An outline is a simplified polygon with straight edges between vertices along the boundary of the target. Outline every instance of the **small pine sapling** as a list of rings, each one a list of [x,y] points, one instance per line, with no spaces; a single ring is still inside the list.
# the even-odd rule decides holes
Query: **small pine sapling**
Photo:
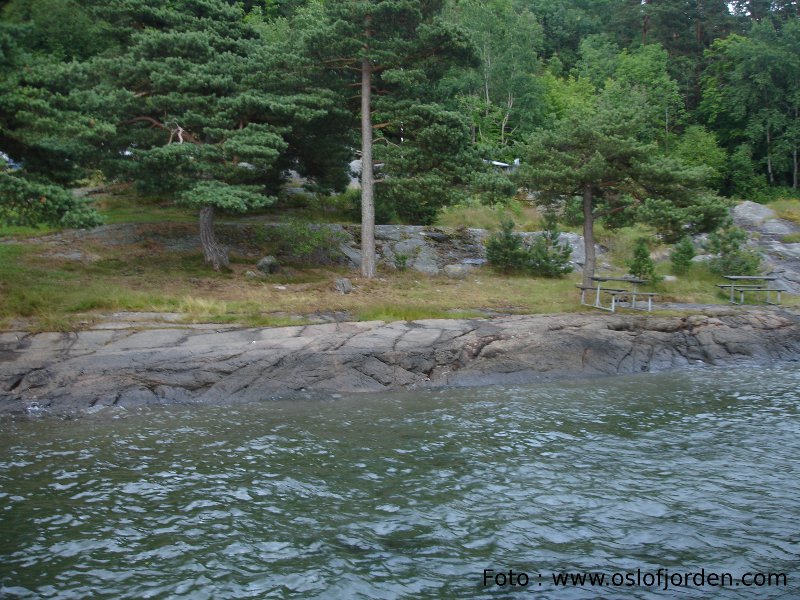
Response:
[[[696,255],[696,249],[690,237],[685,236],[675,245],[670,256],[672,265],[672,269],[675,274],[686,274],[692,265],[692,260]]]
[[[640,238],[636,240],[632,259],[627,264],[630,274],[637,278],[650,281],[655,282],[659,279],[655,272],[655,264],[650,256],[650,252],[648,246],[648,242],[646,238]]]
[[[529,251],[529,269],[532,274],[548,277],[559,277],[572,271],[573,267],[570,261],[572,250],[571,245],[559,243],[560,233],[558,229],[557,216],[553,211],[547,211],[545,215],[545,230],[536,238]]]

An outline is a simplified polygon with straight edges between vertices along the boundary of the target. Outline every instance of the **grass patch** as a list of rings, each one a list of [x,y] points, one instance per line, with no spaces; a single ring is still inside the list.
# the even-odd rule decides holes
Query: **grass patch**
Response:
[[[706,264],[700,263],[693,263],[685,274],[676,276],[676,281],[660,281],[653,290],[660,292],[659,301],[693,304],[720,304],[725,298],[720,292],[716,285],[725,282],[720,276],[711,272]],[[670,274],[671,264],[667,262],[657,265],[657,274],[664,276]]]
[[[90,265],[42,256],[43,246],[10,244],[0,246],[0,319],[5,327],[22,327],[34,330],[66,330],[82,328],[110,312],[126,311],[182,313],[186,322],[214,322],[261,326],[273,326],[304,323],[303,317],[326,312],[346,312],[362,320],[410,320],[422,318],[469,318],[478,316],[480,308],[502,312],[539,313],[581,310],[574,286],[577,276],[556,280],[501,276],[488,269],[478,270],[465,280],[454,280],[411,272],[391,272],[370,280],[358,278],[340,269],[309,268],[290,274],[284,273],[257,280],[246,279],[244,272],[253,266],[235,264],[231,273],[221,274],[208,270],[199,254],[182,254],[132,248],[93,249],[101,258]],[[335,290],[334,281],[344,274],[350,275],[356,288],[353,293],[344,296]]]
[[[339,267],[306,267],[256,279],[247,278],[244,272],[255,269],[251,258],[233,261],[229,273],[215,273],[204,264],[200,251],[167,251],[161,243],[146,240],[128,246],[86,242],[78,235],[68,247],[92,256],[93,262],[80,262],[54,257],[54,250],[62,251],[64,246],[41,242],[0,244],[0,326],[9,329],[70,331],[109,317],[107,313],[127,311],[180,313],[186,323],[209,322],[261,327],[305,324],[316,319],[319,313],[346,313],[359,320],[410,320],[430,318],[475,318],[487,310],[502,313],[540,314],[588,310],[579,304],[579,272],[560,279],[552,279],[502,275],[486,267],[473,271],[463,281],[429,276],[411,271],[383,271],[374,279],[362,279],[353,272]],[[715,285],[723,281],[701,264],[696,264],[675,282],[663,282],[653,290],[663,294],[655,301],[706,304],[726,304],[726,298]],[[636,238],[653,234],[647,227],[608,231],[598,228],[598,239],[612,250],[609,259],[615,264],[625,264]],[[335,290],[334,281],[343,275],[351,278],[356,289],[345,296]],[[659,274],[669,274],[669,262],[658,264]],[[786,304],[797,305],[798,300],[786,294]]]
[[[778,217],[792,222],[800,224],[800,199],[786,198],[782,198],[769,203],[767,206],[776,212]]]
[[[654,228],[639,224],[634,226],[610,230],[605,228],[602,224],[596,223],[594,228],[595,242],[608,249],[608,255],[602,259],[617,265],[624,265],[632,259],[635,242],[640,238],[645,238],[649,240],[658,240]],[[649,250],[654,251],[661,247],[661,243],[654,243]]]
[[[96,196],[93,205],[104,218],[105,223],[110,224],[130,223],[195,222],[198,218],[196,210],[187,207],[177,206],[173,202],[158,198],[137,196],[134,192],[120,195],[102,195]]]
[[[800,233],[795,233],[784,236],[783,236],[781,241],[784,243],[800,243]]]
[[[512,218],[516,224],[516,229],[520,231],[537,231],[542,229],[543,218],[536,208],[522,203],[513,199],[508,205],[501,205],[489,206],[476,202],[471,202],[447,207],[441,211],[435,223],[440,226],[456,228],[475,228],[491,230],[498,230],[502,220]]]
[[[49,234],[59,230],[55,227],[43,225],[38,227],[5,225],[0,225],[0,239],[4,238],[19,237],[32,237]]]

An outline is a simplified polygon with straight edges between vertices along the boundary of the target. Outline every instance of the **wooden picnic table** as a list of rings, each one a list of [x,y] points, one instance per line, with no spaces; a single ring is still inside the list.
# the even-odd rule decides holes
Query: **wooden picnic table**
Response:
[[[730,288],[730,304],[744,304],[744,295],[747,291],[756,293],[765,292],[766,296],[765,302],[768,304],[780,304],[780,293],[787,290],[771,285],[768,283],[777,280],[777,277],[768,275],[750,276],[739,276],[726,275],[722,276],[733,283],[728,284],[717,284],[721,289]],[[771,302],[771,293],[776,291],[776,302]],[[735,295],[737,291],[740,295],[739,302],[735,302]]]
[[[617,296],[626,295],[630,297],[629,303],[631,308],[650,311],[652,310],[652,297],[657,294],[649,292],[639,292],[638,286],[647,284],[649,280],[645,280],[633,277],[602,277],[596,276],[591,278],[597,285],[588,287],[580,285],[578,286],[581,290],[581,304],[593,307],[614,312],[617,304]],[[648,301],[647,308],[639,309],[636,305],[636,296],[646,296]],[[631,289],[625,289],[618,287],[604,287],[604,284],[609,283],[626,283],[631,285]],[[603,306],[601,302],[601,293],[606,293],[611,296],[611,303],[609,307]],[[587,290],[593,291],[595,296],[595,300],[594,304],[587,304],[586,299],[586,294]]]

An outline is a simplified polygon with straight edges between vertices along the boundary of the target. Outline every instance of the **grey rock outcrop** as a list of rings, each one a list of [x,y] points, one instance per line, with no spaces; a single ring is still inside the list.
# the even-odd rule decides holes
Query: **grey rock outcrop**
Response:
[[[351,280],[347,278],[338,278],[335,282],[335,289],[340,293],[344,295],[351,293],[354,289]]]
[[[377,251],[379,262],[391,268],[400,266],[431,275],[442,274],[446,265],[478,265],[486,262],[486,243],[491,234],[487,230],[468,228],[456,229],[440,227],[408,226],[404,225],[378,225],[375,229]],[[560,240],[572,248],[571,260],[576,269],[581,268],[585,260],[585,255],[582,236],[571,233],[562,233]],[[356,243],[357,235],[352,226],[347,226],[343,228],[348,234],[348,238],[341,246],[342,253],[348,258],[352,267],[359,267],[361,258]],[[521,236],[526,243],[530,244],[542,232],[521,232]],[[602,255],[605,251],[598,246],[598,255]]]
[[[404,225],[377,225],[375,229],[378,262],[388,268],[406,268],[430,275],[442,274],[444,267],[450,264],[464,264],[479,265],[486,262],[486,243],[491,233],[484,229],[432,227]],[[51,234],[26,241],[40,243],[45,249],[43,256],[65,257],[86,262],[96,260],[83,251],[76,253],[76,244],[87,243],[117,247],[145,242],[170,251],[200,251],[199,238],[194,224],[171,223],[167,224],[119,224],[103,226],[90,230],[73,230]],[[258,222],[244,223],[220,223],[216,226],[218,239],[231,251],[257,261],[265,255],[259,240],[270,239],[279,224]],[[360,227],[356,225],[316,224],[310,228],[328,230],[337,247],[323,249],[324,264],[339,263],[358,269],[361,263],[360,240]],[[571,261],[578,270],[584,263],[583,238],[577,234],[561,233],[561,241],[570,245],[572,249]],[[284,257],[280,255],[276,257],[265,257],[271,264],[262,263],[261,271],[268,274]],[[536,232],[522,232],[522,237],[528,244],[540,233]],[[605,253],[599,245],[596,249],[599,258]],[[13,240],[4,243],[19,243]]]
[[[732,210],[734,223],[751,233],[749,245],[761,253],[765,261],[765,270],[778,277],[776,283],[794,294],[800,293],[800,243],[788,243],[784,241],[784,236],[800,233],[800,225],[777,217],[774,211],[768,207],[749,201],[738,203]]]
[[[732,210],[732,214],[735,224],[741,227],[750,228],[757,228],[762,225],[765,221],[777,218],[776,213],[768,207],[751,201],[745,201],[736,205]]]
[[[521,383],[674,369],[704,364],[715,365],[796,360],[800,357],[800,313],[779,309],[745,310],[731,308],[689,316],[579,314],[501,317],[492,319],[341,323],[265,329],[219,329],[90,330],[78,333],[0,334],[0,413],[74,414],[112,406],[124,408],[173,403],[218,403],[346,392],[369,392],[418,387],[481,385],[499,383]]]
[[[452,279],[465,279],[470,273],[474,268],[474,266],[469,264],[453,264],[449,265],[446,265],[443,270],[445,275]]]
[[[273,256],[269,255],[263,257],[257,262],[256,267],[258,270],[265,274],[273,274],[279,271],[279,261]]]

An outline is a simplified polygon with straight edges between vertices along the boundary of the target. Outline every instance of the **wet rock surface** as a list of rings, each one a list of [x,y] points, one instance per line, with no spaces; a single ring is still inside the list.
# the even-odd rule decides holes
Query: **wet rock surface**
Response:
[[[800,359],[800,312],[776,308],[753,310],[725,308],[684,316],[630,315],[588,313],[534,316],[507,316],[488,319],[337,323],[267,329],[239,328],[178,327],[143,330],[98,329],[74,333],[0,333],[0,413],[74,415],[113,406],[123,408],[182,403],[220,403],[389,390],[395,389],[536,382],[666,370],[699,365],[726,365]]]

